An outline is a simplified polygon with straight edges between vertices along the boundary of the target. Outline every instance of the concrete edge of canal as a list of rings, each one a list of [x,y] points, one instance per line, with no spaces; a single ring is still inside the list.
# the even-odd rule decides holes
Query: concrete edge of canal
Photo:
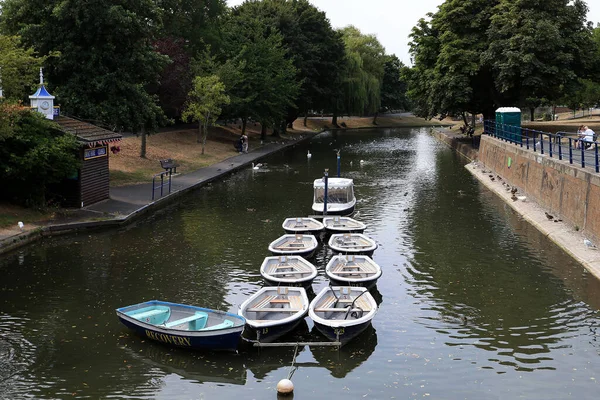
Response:
[[[600,279],[600,250],[595,247],[589,247],[584,244],[585,236],[572,225],[556,219],[549,219],[546,211],[536,202],[530,199],[525,194],[515,193],[517,200],[513,200],[512,187],[505,182],[501,177],[478,162],[478,150],[472,147],[464,135],[459,135],[443,130],[432,128],[432,135],[472,161],[464,167],[481,183],[499,197],[516,212],[569,255],[584,266],[586,270],[593,274],[596,278]]]

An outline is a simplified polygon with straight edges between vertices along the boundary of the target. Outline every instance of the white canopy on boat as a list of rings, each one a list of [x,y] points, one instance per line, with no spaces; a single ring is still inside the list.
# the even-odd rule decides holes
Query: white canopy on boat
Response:
[[[328,178],[328,188],[335,189],[341,189],[353,186],[353,180],[346,178]],[[324,178],[319,178],[314,181],[314,188],[324,188]]]

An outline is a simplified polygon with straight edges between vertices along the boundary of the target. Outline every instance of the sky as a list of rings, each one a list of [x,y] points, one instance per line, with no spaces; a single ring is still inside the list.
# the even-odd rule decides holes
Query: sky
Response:
[[[374,34],[385,48],[387,54],[395,54],[405,65],[411,65],[408,45],[409,35],[419,19],[424,17],[429,12],[436,12],[438,6],[442,4],[444,0],[308,0],[315,6],[326,14],[334,28],[339,28],[349,25],[354,25],[364,34]],[[600,0],[588,0],[588,20],[592,21],[594,26],[600,22]],[[241,4],[244,0],[227,0],[228,6],[235,6]]]

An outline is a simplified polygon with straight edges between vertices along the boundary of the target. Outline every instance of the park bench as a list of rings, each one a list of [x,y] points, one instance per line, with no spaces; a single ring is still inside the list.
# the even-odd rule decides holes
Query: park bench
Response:
[[[180,165],[177,163],[172,159],[163,159],[165,160],[160,160],[161,167],[167,171],[173,173],[177,173],[176,168]]]

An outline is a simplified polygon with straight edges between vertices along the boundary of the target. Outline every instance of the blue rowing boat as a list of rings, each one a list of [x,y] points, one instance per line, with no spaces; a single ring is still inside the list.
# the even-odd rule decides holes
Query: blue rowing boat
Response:
[[[216,350],[237,350],[241,335],[246,322],[244,318],[236,314],[188,305],[155,300],[116,309],[117,315],[122,323],[140,335],[162,343],[174,346],[193,349]]]

